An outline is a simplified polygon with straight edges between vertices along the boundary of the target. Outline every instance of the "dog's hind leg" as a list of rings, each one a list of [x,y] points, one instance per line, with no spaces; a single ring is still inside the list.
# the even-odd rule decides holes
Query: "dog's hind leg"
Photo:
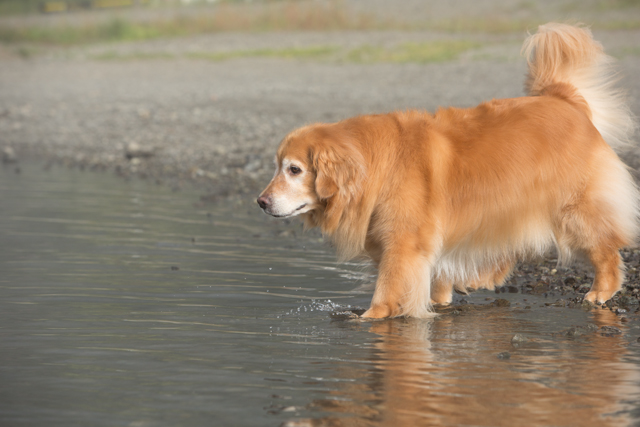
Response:
[[[449,280],[442,278],[437,278],[432,281],[431,298],[431,304],[447,305],[452,302],[453,282]]]
[[[632,243],[637,232],[638,206],[638,192],[633,180],[623,164],[616,158],[608,158],[605,153],[592,180],[583,192],[574,196],[561,212],[561,231],[557,235],[561,246],[570,248],[574,252],[586,255],[595,269],[595,279],[591,289],[585,296],[586,301],[604,303],[620,290],[624,277],[624,266],[618,249]]]
[[[487,289],[492,290],[496,287],[502,286],[513,270],[516,262],[512,259],[506,259],[496,264],[493,268],[488,268],[481,272],[478,277],[467,283],[456,283],[443,277],[439,277],[433,280],[431,290],[431,303],[434,304],[446,305],[452,303],[452,293],[455,287],[456,292],[463,294],[467,294],[469,290]]]
[[[614,296],[620,289],[624,279],[623,270],[624,266],[620,255],[617,248],[605,244],[600,247],[592,249],[589,254],[589,258],[595,269],[595,278],[590,291],[584,296],[585,300],[593,302],[604,303]]]
[[[503,285],[508,277],[511,275],[515,265],[515,261],[509,258],[497,263],[494,267],[481,272],[477,279],[472,280],[460,289],[460,291],[485,289],[492,290]]]
[[[624,266],[618,250],[627,242],[615,230],[605,216],[600,215],[596,206],[589,210],[582,201],[569,208],[565,208],[563,233],[559,235],[562,246],[567,248],[574,253],[584,255],[590,262],[595,270],[595,278],[590,291],[585,296],[585,300],[601,303],[608,301],[619,290],[624,279],[623,270]]]

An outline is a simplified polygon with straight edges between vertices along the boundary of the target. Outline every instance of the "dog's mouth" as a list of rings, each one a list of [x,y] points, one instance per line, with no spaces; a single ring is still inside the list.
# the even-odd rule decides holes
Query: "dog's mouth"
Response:
[[[265,212],[273,216],[273,217],[282,218],[293,216],[295,215],[300,211],[307,206],[307,203],[304,203],[293,211],[291,213],[279,215],[268,212],[265,209]]]

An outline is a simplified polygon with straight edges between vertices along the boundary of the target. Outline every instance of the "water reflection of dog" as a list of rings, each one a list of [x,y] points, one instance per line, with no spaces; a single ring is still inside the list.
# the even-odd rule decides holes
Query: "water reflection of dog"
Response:
[[[514,318],[503,310],[486,311],[455,316],[441,316],[433,321],[397,319],[370,324],[370,330],[380,337],[371,361],[373,366],[367,379],[345,382],[326,399],[313,401],[313,409],[334,413],[338,416],[312,420],[302,420],[283,424],[290,426],[396,426],[463,425],[520,426],[545,425],[568,426],[597,426],[630,425],[624,402],[640,395],[638,367],[623,360],[626,350],[622,335],[606,336],[593,331],[578,338],[570,338],[563,334],[540,334],[535,324]],[[592,315],[596,326],[621,326],[619,318],[608,310],[595,310]],[[539,337],[515,349],[510,342],[514,334],[523,330]],[[509,350],[513,356],[508,361],[497,359],[497,353]],[[347,371],[338,375],[350,376]]]

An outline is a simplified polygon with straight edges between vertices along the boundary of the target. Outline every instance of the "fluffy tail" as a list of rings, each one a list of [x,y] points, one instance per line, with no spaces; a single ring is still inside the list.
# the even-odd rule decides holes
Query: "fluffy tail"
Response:
[[[538,32],[528,37],[523,45],[522,52],[528,61],[529,71],[525,85],[529,95],[541,95],[552,85],[562,83],[572,85],[588,105],[592,122],[604,139],[614,150],[619,151],[629,147],[636,127],[632,113],[626,103],[623,93],[614,87],[617,77],[612,67],[614,59],[604,53],[602,45],[593,39],[591,32],[587,27],[555,23],[550,23],[539,27]]]

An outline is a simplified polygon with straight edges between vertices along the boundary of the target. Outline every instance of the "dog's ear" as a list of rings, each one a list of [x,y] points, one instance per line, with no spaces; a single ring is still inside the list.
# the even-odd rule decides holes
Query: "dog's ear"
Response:
[[[314,159],[314,167],[316,171],[315,190],[317,195],[320,200],[326,200],[334,196],[338,191],[337,179],[334,178],[337,169],[336,162],[333,155],[324,150],[317,154]]]
[[[320,200],[325,200],[330,198],[336,194],[339,188],[332,178],[322,173],[317,176],[315,183],[316,193]]]
[[[310,148],[310,159],[316,174],[315,189],[318,199],[323,202],[324,208],[310,212],[307,224],[320,226],[323,234],[331,237],[340,259],[347,260],[360,255],[363,251],[368,228],[372,205],[365,196],[365,188],[368,165],[357,135],[341,126],[327,126],[316,131],[317,138]]]
[[[365,177],[365,164],[363,156],[354,144],[348,140],[337,140],[332,138],[329,142],[314,147],[312,158],[313,165],[316,172],[315,189],[317,195],[320,200],[326,200],[337,197],[347,201],[359,193]]]

